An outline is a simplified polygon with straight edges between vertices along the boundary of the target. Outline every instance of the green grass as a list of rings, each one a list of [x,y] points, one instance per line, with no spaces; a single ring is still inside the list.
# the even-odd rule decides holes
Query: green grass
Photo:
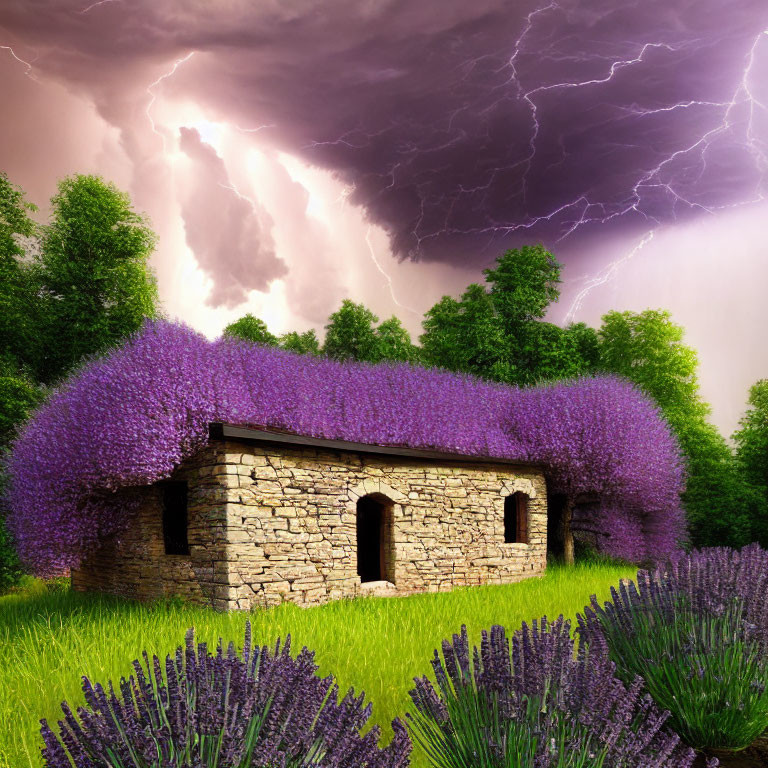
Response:
[[[633,567],[585,562],[572,568],[550,567],[545,577],[528,579],[517,584],[462,588],[449,593],[425,594],[401,598],[367,598],[339,601],[306,610],[290,604],[251,613],[221,613],[176,602],[143,604],[102,596],[76,594],[59,586],[53,592],[40,582],[30,582],[17,594],[0,597],[0,768],[37,768],[43,764],[40,757],[39,718],[58,721],[62,699],[79,706],[83,701],[79,683],[82,675],[103,683],[130,674],[132,661],[145,649],[162,657],[183,643],[185,630],[194,625],[198,639],[213,643],[220,637],[241,644],[246,618],[252,621],[256,641],[272,644],[277,637],[291,634],[295,652],[304,644],[315,651],[321,674],[334,673],[343,693],[349,687],[364,691],[374,706],[373,719],[382,725],[387,742],[391,735],[389,722],[408,708],[412,678],[431,672],[430,661],[435,647],[466,623],[472,642],[479,641],[480,630],[500,623],[511,631],[532,618],[565,616],[574,620],[595,592],[601,600],[609,598],[609,587],[624,577],[635,578]],[[426,766],[421,755],[414,755],[413,768]]]

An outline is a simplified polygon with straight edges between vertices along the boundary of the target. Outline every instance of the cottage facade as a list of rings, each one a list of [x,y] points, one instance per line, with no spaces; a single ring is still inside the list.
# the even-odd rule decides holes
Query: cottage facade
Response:
[[[139,490],[142,505],[123,533],[108,540],[72,574],[72,587],[146,599],[177,595],[222,610],[272,605],[288,600],[304,606],[364,594],[396,595],[448,590],[456,586],[511,582],[543,573],[546,566],[547,495],[541,467],[499,459],[317,439],[287,433],[214,424],[207,447],[182,463],[170,479]]]

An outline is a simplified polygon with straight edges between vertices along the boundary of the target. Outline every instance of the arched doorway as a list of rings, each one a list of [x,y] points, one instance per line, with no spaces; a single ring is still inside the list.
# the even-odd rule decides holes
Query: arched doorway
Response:
[[[374,581],[392,581],[392,511],[394,502],[379,492],[362,496],[357,503],[357,571],[362,583]]]

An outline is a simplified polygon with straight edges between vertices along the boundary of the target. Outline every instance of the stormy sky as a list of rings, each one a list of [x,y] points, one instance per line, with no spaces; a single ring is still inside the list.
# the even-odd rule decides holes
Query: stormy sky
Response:
[[[667,308],[700,353],[702,387],[721,429],[730,434],[743,408],[749,383],[768,375],[768,355],[762,333],[768,265],[765,224],[768,208],[768,5],[762,0],[504,1],[500,0],[330,0],[320,3],[273,0],[185,0],[4,0],[0,5],[0,167],[40,205],[42,219],[58,178],[73,173],[98,173],[127,190],[161,237],[153,262],[166,310],[213,337],[229,322],[249,311],[264,318],[275,332],[321,327],[344,297],[362,300],[383,319],[394,313],[418,336],[421,314],[444,293],[457,294],[507,248],[541,241],[565,264],[562,297],[548,319],[596,324],[608,309]]]

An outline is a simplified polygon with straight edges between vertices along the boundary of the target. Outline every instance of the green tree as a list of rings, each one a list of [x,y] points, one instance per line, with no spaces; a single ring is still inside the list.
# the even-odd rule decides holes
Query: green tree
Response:
[[[44,399],[44,390],[33,382],[24,372],[11,362],[0,359],[0,451],[10,444],[20,426],[26,421],[30,414]]]
[[[35,346],[38,303],[34,285],[31,279],[29,260],[25,260],[25,250],[21,241],[31,238],[37,233],[37,226],[29,217],[29,212],[36,210],[35,206],[25,200],[23,191],[11,183],[5,174],[0,173],[0,360],[11,366],[22,366],[29,362],[31,349]]]
[[[278,345],[278,338],[268,330],[266,323],[262,320],[249,313],[241,318],[225,327],[222,335],[225,337],[243,339],[252,342],[272,346]]]
[[[329,323],[325,326],[326,334],[323,349],[323,353],[329,357],[339,360],[351,360],[375,362],[378,358],[378,341],[374,327],[379,319],[362,304],[357,304],[348,299],[344,299],[340,308],[329,317]]]
[[[13,541],[5,525],[6,512],[5,501],[5,490],[7,486],[7,480],[4,468],[9,447],[19,428],[27,419],[34,408],[41,403],[44,397],[44,392],[24,375],[14,363],[0,357],[0,594],[19,580],[22,572]]]
[[[597,330],[582,322],[572,323],[565,329],[579,369],[577,374],[584,375],[593,373],[598,369],[600,362],[600,344]]]
[[[9,444],[31,411],[43,398],[43,391],[29,377],[29,364],[36,346],[39,303],[31,276],[30,260],[26,253],[25,245],[37,234],[37,226],[28,215],[37,208],[25,200],[23,191],[11,183],[5,174],[0,173],[0,594],[15,583],[22,573],[13,542],[5,526],[5,510],[4,495],[6,484],[4,463]]]
[[[36,208],[25,200],[23,192],[0,173],[0,450],[4,451],[30,413],[45,397],[45,384],[55,382],[86,357],[115,345],[139,328],[145,317],[157,315],[157,292],[155,280],[146,263],[156,238],[143,218],[132,210],[128,196],[96,176],[76,176],[61,181],[52,202],[52,220],[40,228],[28,216]],[[0,518],[0,586],[19,573],[11,543]]]
[[[711,408],[700,398],[697,374],[698,359],[695,351],[683,343],[684,329],[672,322],[669,311],[647,310],[640,313],[612,311],[603,316],[598,334],[600,342],[600,365],[604,369],[627,377],[643,388],[656,402],[671,421],[680,418],[687,422],[694,416],[705,419]]]
[[[284,349],[302,354],[320,355],[320,343],[313,328],[300,334],[294,331],[281,335],[279,339],[279,344]]]
[[[463,371],[467,370],[466,353],[462,333],[463,323],[461,303],[452,297],[445,295],[426,312],[422,322],[423,332],[419,338],[423,359],[427,365],[454,371]]]
[[[639,313],[613,311],[606,314],[598,333],[600,344],[600,365],[603,370],[624,376],[637,384],[658,404],[678,438],[685,459],[687,474],[686,489],[682,497],[688,518],[692,544],[698,547],[718,544],[740,546],[751,541],[755,516],[759,516],[759,498],[742,474],[726,441],[709,421],[710,407],[701,398],[697,373],[697,353],[683,343],[684,329],[673,323],[668,311],[648,310]]]
[[[753,538],[759,541],[763,547],[768,547],[768,380],[762,378],[750,388],[748,400],[748,409],[740,421],[740,428],[732,435],[736,448],[736,456],[743,473],[750,485],[758,494],[764,505],[755,519],[753,530]]]
[[[37,361],[38,378],[46,383],[56,380],[74,367],[86,356],[101,352],[118,343],[140,328],[145,318],[157,316],[157,282],[147,263],[156,239],[145,218],[133,211],[129,196],[99,177],[78,175],[60,181],[57,194],[52,198],[52,222],[44,227],[40,253],[34,269],[40,297],[40,333],[43,347]]]
[[[420,348],[413,344],[410,335],[397,317],[393,315],[387,320],[381,322],[375,330],[376,342],[376,361],[399,361],[416,363],[420,361]]]
[[[756,382],[749,390],[748,409],[739,423],[740,428],[733,434],[733,439],[737,447],[737,455],[750,482],[757,486],[768,488],[768,379],[763,379]]]
[[[455,371],[470,373],[499,381],[511,381],[514,377],[514,369],[509,358],[509,348],[502,323],[489,292],[480,284],[470,284],[458,301],[446,295],[426,313],[423,323],[424,332],[420,337],[424,359],[429,364]]]
[[[516,383],[523,385],[531,385],[546,381],[566,379],[594,373],[598,365],[599,357],[597,332],[583,323],[573,324],[565,328],[543,321],[532,321],[522,328],[519,335],[520,347],[516,361],[518,368]]]
[[[559,298],[560,273],[562,266],[542,245],[537,245],[508,250],[497,259],[496,267],[482,270],[490,287],[490,293],[497,311],[503,322],[506,335],[516,339],[524,327],[529,323],[543,318],[549,305]]]
[[[469,285],[459,301],[445,296],[427,312],[423,324],[424,332],[420,338],[424,359],[430,364],[456,371],[464,371],[505,383],[527,385],[547,380],[567,378],[593,372],[598,358],[598,343],[595,331],[581,322],[564,329],[542,320],[550,303],[559,297],[560,263],[540,245],[508,250],[497,259],[495,267],[483,271],[489,288],[476,284]]]

